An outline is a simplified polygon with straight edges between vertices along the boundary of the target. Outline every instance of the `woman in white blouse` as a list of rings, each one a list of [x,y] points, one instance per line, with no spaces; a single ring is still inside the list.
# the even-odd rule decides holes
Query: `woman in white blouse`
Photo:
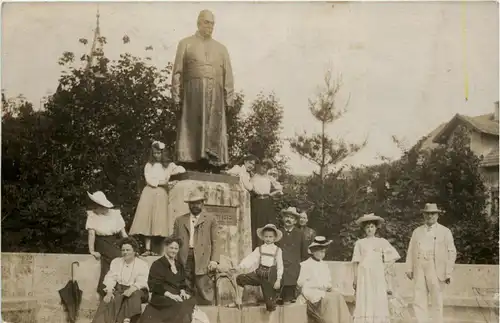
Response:
[[[144,174],[147,185],[143,189],[130,230],[130,235],[141,235],[145,237],[145,252],[141,255],[146,256],[157,255],[151,251],[151,237],[156,236],[166,237],[169,231],[173,226],[173,217],[168,215],[168,198],[167,185],[171,176],[175,174],[185,172],[185,170],[182,166],[178,166],[174,163],[169,161],[165,153],[165,144],[158,141],[154,141],[151,148],[151,154],[149,159],[144,168]]]
[[[136,257],[138,249],[138,243],[132,238],[124,238],[120,244],[122,257],[115,258],[111,263],[110,269],[104,278],[104,282],[106,294],[100,304],[92,323],[130,323],[136,322],[141,313],[141,304],[147,302],[148,298],[148,282],[149,266],[145,261]]]
[[[99,191],[92,194],[87,193],[91,201],[90,207],[87,213],[86,230],[88,230],[88,243],[89,253],[101,262],[101,270],[97,290],[100,295],[104,296],[104,290],[103,279],[109,269],[110,264],[113,259],[121,256],[120,250],[117,244],[120,238],[127,237],[124,220],[119,210],[113,209],[113,204],[108,200],[103,192]]]
[[[225,173],[231,175],[240,177],[240,185],[248,191],[251,191],[252,189],[249,172],[253,171],[255,167],[256,162],[258,162],[258,158],[251,154],[245,156],[234,166]]]
[[[353,321],[346,303],[342,295],[337,291],[333,289],[331,278],[331,274],[327,264],[323,260],[326,254],[326,250],[331,241],[322,236],[317,236],[309,246],[310,258],[302,262],[299,277],[297,281],[297,285],[300,290],[300,294],[297,300],[298,303],[307,304],[308,319],[309,323],[349,323]]]
[[[273,166],[272,160],[265,159],[256,165],[256,174],[251,178],[250,183],[252,188],[251,209],[252,244],[252,248],[255,249],[259,244],[259,240],[256,234],[258,228],[264,227],[267,224],[272,224],[279,225],[274,205],[273,197],[279,194],[282,194],[282,186],[275,179],[268,175],[268,172]]]

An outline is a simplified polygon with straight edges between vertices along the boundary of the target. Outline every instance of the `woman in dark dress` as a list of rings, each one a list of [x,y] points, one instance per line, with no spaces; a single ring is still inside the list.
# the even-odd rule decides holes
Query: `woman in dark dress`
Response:
[[[275,179],[268,175],[268,171],[273,167],[272,161],[268,159],[264,159],[263,161],[257,163],[256,168],[256,173],[250,180],[252,189],[251,196],[251,218],[252,240],[252,249],[258,248],[260,241],[256,234],[257,229],[268,224],[273,224],[278,225],[277,220],[277,215],[275,210],[273,197],[282,193],[282,186]]]
[[[195,298],[190,295],[188,290],[184,268],[177,259],[177,255],[181,244],[181,240],[173,237],[167,237],[164,242],[164,256],[154,261],[150,269],[148,281],[149,288],[152,294],[151,299],[140,319],[139,323],[191,323],[194,309],[196,302]]]
[[[137,242],[132,238],[124,238],[120,243],[122,257],[116,258],[112,260],[109,270],[104,279],[104,282],[106,294],[100,304],[92,323],[132,323],[137,321],[141,313],[141,304],[147,302],[149,296],[147,288],[147,283],[149,271],[149,266],[144,260],[137,258],[138,246]]]
[[[87,212],[86,230],[88,230],[88,244],[89,252],[96,260],[100,260],[101,266],[100,276],[97,289],[98,292],[103,298],[106,293],[103,281],[105,276],[108,272],[110,267],[111,261],[116,258],[121,256],[121,252],[118,243],[120,239],[128,236],[125,230],[125,223],[119,209],[113,209],[113,204],[108,200],[103,192],[98,191],[92,194],[86,192],[92,202]]]

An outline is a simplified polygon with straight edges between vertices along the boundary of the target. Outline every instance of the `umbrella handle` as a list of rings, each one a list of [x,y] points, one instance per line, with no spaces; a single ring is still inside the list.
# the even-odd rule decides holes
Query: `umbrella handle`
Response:
[[[71,280],[74,281],[75,281],[74,276],[74,265],[78,265],[79,268],[79,264],[80,265],[78,261],[74,261],[71,265]]]

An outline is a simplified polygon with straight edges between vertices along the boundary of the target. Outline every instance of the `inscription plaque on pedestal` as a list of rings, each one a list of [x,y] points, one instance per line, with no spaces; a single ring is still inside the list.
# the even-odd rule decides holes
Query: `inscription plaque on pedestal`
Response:
[[[213,215],[217,217],[219,225],[230,226],[237,226],[237,207],[227,206],[205,205],[205,212]]]

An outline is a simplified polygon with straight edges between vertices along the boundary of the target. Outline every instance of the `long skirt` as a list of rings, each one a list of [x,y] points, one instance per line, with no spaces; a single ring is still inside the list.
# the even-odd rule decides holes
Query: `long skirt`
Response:
[[[301,295],[299,298],[299,302],[307,304],[308,323],[349,323],[353,322],[350,312],[343,296],[337,292],[331,292],[326,294],[326,297],[317,302],[313,303],[306,300]]]
[[[139,323],[191,323],[195,305],[196,305],[196,300],[193,296],[187,300],[178,303],[174,303],[170,306],[166,307],[156,307],[150,304],[147,305],[145,310],[141,316]]]
[[[123,296],[123,292],[130,287],[128,286],[118,284],[115,286],[114,297],[109,303],[101,302],[91,323],[113,323],[117,322],[121,323],[126,318],[131,319],[131,321],[136,321],[141,313],[141,304],[147,302],[148,296],[147,290],[137,290],[129,297]]]
[[[256,196],[252,196],[251,201],[251,219],[252,241],[252,250],[259,246],[261,242],[257,236],[256,230],[268,224],[274,224],[279,226],[277,222],[276,212],[274,208],[274,203],[272,198],[268,197],[264,198],[260,198]]]
[[[368,258],[366,261],[359,263],[358,268],[356,298],[355,309],[353,315],[355,323],[391,323],[387,293],[387,287],[384,269],[384,265],[380,259],[373,259],[373,261],[368,261]]]
[[[95,250],[101,254],[100,263],[100,275],[98,284],[97,291],[101,296],[105,295],[104,289],[105,287],[103,283],[105,276],[109,270],[111,261],[117,257],[121,257],[121,253],[120,249],[117,244],[119,240],[118,235],[108,236],[100,236],[96,235],[95,240]]]
[[[173,218],[168,216],[168,192],[162,187],[156,187],[146,186],[143,190],[138,204],[132,225],[130,231],[130,235],[138,235],[138,234],[150,237],[153,236],[160,236],[164,237],[168,236],[170,227],[173,227]]]

